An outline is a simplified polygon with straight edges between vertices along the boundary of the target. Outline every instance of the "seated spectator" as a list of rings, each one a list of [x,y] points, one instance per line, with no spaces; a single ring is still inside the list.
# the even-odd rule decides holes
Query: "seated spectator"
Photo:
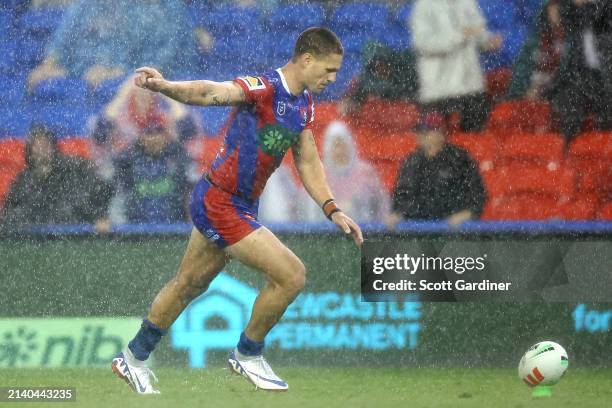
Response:
[[[418,132],[419,149],[408,156],[401,167],[393,197],[393,213],[387,218],[387,225],[392,228],[402,219],[435,220],[447,220],[450,226],[456,226],[467,220],[480,218],[486,197],[485,190],[476,163],[466,151],[446,142],[446,131],[442,116],[436,113],[429,113],[422,116]]]
[[[348,128],[343,122],[333,121],[327,128],[324,135],[322,158],[328,182],[336,202],[340,208],[350,214],[356,222],[382,221],[387,217],[389,206],[389,198],[384,189],[376,171],[372,165],[360,159],[353,136]],[[313,221],[325,221],[326,219],[320,210],[312,200],[308,200],[309,205],[307,209],[306,218]]]
[[[42,126],[35,126],[31,129],[26,149],[26,169],[16,178],[6,199],[3,224],[11,230],[34,224],[61,224],[94,223],[99,231],[106,231],[111,227],[106,219],[108,205],[114,190],[106,183],[96,176],[91,164],[79,158],[65,156],[59,153],[53,134]]]
[[[501,47],[501,37],[487,31],[485,20],[475,0],[416,0],[411,17],[411,25],[414,46],[416,51],[420,86],[419,95],[420,102],[426,110],[435,110],[447,116],[456,111],[460,111],[460,127],[466,131],[478,131],[485,125],[490,109],[490,102],[485,92],[485,83],[478,51],[494,51]]]
[[[79,0],[70,5],[61,24],[56,31],[48,47],[46,59],[30,73],[29,82],[30,89],[44,79],[61,76],[82,77],[95,87],[102,81],[130,73],[136,67],[146,65],[153,66],[161,70],[167,75],[179,72],[192,64],[197,49],[195,33],[184,4],[179,0],[152,1],[140,0],[132,1],[116,0],[94,1]]]
[[[271,176],[268,180],[259,201],[258,212],[258,219],[262,222],[266,223],[275,222],[292,222],[301,221],[304,217],[302,206],[308,200],[312,201],[303,188],[297,185],[292,176],[291,171],[285,164],[282,164]]]
[[[117,159],[115,167],[116,183],[125,196],[127,221],[135,223],[157,223],[186,221],[186,208],[188,195],[190,188],[186,175],[188,160],[185,152],[178,142],[173,141],[166,127],[159,123],[154,123],[142,133],[134,145],[121,153]]]

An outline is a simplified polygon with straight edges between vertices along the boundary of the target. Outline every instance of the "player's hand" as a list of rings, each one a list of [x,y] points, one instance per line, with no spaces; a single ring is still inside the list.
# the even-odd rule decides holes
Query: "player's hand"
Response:
[[[135,85],[141,88],[150,90],[156,92],[160,91],[165,81],[165,80],[160,72],[153,68],[147,67],[142,67],[135,70],[137,74],[134,80]]]
[[[363,242],[363,237],[362,232],[359,226],[349,217],[341,211],[339,211],[332,214],[331,217],[332,222],[346,234],[348,235],[352,235],[354,241],[357,246],[361,246]]]

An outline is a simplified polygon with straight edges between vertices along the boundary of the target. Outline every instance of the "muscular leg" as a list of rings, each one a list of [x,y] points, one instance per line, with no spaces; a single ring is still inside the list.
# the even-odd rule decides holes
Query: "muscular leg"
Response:
[[[268,279],[268,283],[260,292],[254,304],[250,319],[244,333],[252,340],[261,342],[266,335],[281,317],[288,306],[295,298],[304,286],[306,273],[304,265],[294,253],[289,249],[271,232],[266,227],[261,227],[237,243],[227,248],[227,253],[233,258],[264,273]]]
[[[204,237],[198,230],[193,228],[187,248],[176,275],[160,291],[153,302],[147,319],[161,329],[167,329],[191,301],[206,290],[212,281],[222,269],[228,261],[226,253]]]

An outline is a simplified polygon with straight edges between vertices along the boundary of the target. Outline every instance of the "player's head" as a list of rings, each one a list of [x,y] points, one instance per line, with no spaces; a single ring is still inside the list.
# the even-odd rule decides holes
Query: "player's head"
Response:
[[[320,92],[328,85],[336,80],[336,73],[340,68],[344,51],[341,43],[337,36],[330,30],[322,27],[312,27],[302,32],[297,39],[292,59],[292,63],[296,64],[301,68],[302,76],[302,81],[308,90],[315,93]]]

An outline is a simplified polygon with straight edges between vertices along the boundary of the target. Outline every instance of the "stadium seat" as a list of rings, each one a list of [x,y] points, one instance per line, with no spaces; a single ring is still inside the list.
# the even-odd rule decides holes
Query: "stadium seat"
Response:
[[[502,136],[516,132],[531,132],[536,133],[547,132],[550,127],[550,106],[545,102],[519,99],[500,103],[494,106],[490,115],[487,127],[498,135]]]
[[[68,138],[63,138],[58,141],[58,148],[61,153],[70,156],[77,156],[86,159],[91,159],[92,155],[91,148],[91,141],[89,138],[81,137],[66,137]]]
[[[560,206],[560,217],[566,220],[585,220],[594,219],[597,206],[599,202],[597,196],[591,195],[586,195],[584,196],[578,195],[571,200]]]
[[[278,30],[302,31],[310,27],[322,25],[325,18],[325,11],[321,6],[313,4],[293,4],[295,5],[280,6],[273,10],[269,18],[269,24],[271,28]]]
[[[80,136],[86,135],[87,131],[88,120],[94,115],[88,107],[84,108],[80,105],[64,104],[55,104],[57,105],[43,107],[33,112],[33,121],[44,125],[54,132],[58,138]]]
[[[101,108],[107,105],[116,95],[120,87],[126,79],[125,77],[120,77],[111,79],[104,81],[97,86],[90,95],[91,103],[92,107],[97,111]]]
[[[8,106],[4,107],[0,107],[0,125],[0,138],[17,138],[24,137],[28,131],[30,123],[30,116],[26,114],[25,110],[14,106]]]
[[[382,34],[381,40],[383,44],[391,48],[398,50],[412,48],[413,46],[411,33],[405,26],[394,23],[387,26]]]
[[[539,193],[553,196],[569,198],[573,196],[575,189],[575,174],[572,168],[561,168],[551,169],[541,165],[531,165],[511,164],[494,170],[484,178],[487,185],[487,190],[490,196],[498,196],[510,194],[528,193],[533,194]]]
[[[603,220],[612,221],[612,202],[609,202],[599,209],[598,213],[597,214],[597,219]]]
[[[517,10],[515,4],[510,1],[488,0],[479,0],[478,3],[487,23],[488,28],[492,30],[510,29],[514,26],[517,19]]]
[[[244,34],[248,34],[251,30],[259,28],[261,23],[261,14],[259,9],[255,7],[222,6],[216,9],[208,10],[200,15],[202,19],[200,23],[214,34],[216,38],[227,38],[235,35]],[[250,42],[254,48],[258,38],[252,38]]]
[[[55,104],[59,102],[67,102],[83,106],[87,103],[87,98],[89,94],[89,88],[88,84],[85,80],[78,78],[62,77],[58,77],[41,81],[36,85],[32,91],[32,102],[36,104]]]
[[[564,157],[564,140],[560,135],[552,133],[532,134],[523,133],[509,136],[500,144],[498,156],[502,163],[507,164],[514,162],[533,163],[560,167]]]
[[[567,166],[573,168],[577,177],[577,191],[584,193],[595,193],[599,194],[612,188],[612,165],[604,160],[600,159],[578,158],[572,158],[567,161]]]
[[[39,9],[35,9],[29,10],[22,15],[18,21],[18,25],[21,31],[30,35],[41,37],[46,37],[51,34],[62,21],[63,13],[63,9],[59,8],[41,8]]]
[[[388,19],[388,10],[385,6],[378,3],[370,2],[354,2],[356,3],[344,4],[338,7],[333,14],[331,20],[331,27],[336,30],[340,28],[352,27],[371,28],[380,27],[381,23],[386,23]]]
[[[7,139],[0,139],[0,173],[5,174],[16,174],[22,171],[25,167],[25,141],[22,139],[9,138]]]
[[[16,110],[21,103],[22,103],[25,92],[25,86],[24,77],[16,76],[0,75],[0,106],[5,107],[11,107]]]
[[[582,134],[573,140],[570,145],[569,152],[570,158],[592,158],[597,159],[612,160],[612,132],[595,131]]]
[[[395,15],[394,19],[395,23],[405,27],[409,27],[409,20],[411,16],[414,6],[414,2],[409,2],[399,8]]]
[[[385,134],[381,134],[366,128],[358,128],[354,130],[354,135],[359,153],[362,158],[370,161],[379,160],[403,160],[409,154],[416,149],[417,143],[415,135],[409,132]]]
[[[378,132],[404,132],[411,131],[417,124],[419,117],[419,110],[417,105],[408,102],[383,100],[373,97],[369,97],[362,105],[359,111],[354,116],[353,122],[356,126],[369,128]]]
[[[479,169],[482,174],[493,169],[496,160],[497,148],[497,140],[488,133],[487,132],[475,133],[471,133],[455,132],[449,136],[449,142],[462,148],[468,151],[471,157],[479,163]]]
[[[558,200],[551,196],[536,194],[513,194],[500,197],[492,198],[486,205],[482,215],[482,220],[506,220],[510,221],[527,220],[546,220],[559,218],[561,213],[559,207]]]

